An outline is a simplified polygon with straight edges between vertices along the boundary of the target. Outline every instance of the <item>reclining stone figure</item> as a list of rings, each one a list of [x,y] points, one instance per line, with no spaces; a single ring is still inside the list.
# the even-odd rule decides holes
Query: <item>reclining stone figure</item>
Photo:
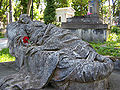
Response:
[[[95,51],[90,44],[82,40],[76,36],[68,30],[63,29],[59,28],[54,25],[50,24],[46,25],[44,23],[37,21],[32,21],[28,15],[24,14],[20,16],[19,21],[14,22],[8,25],[7,28],[7,33],[9,48],[10,54],[17,58],[15,62],[20,69],[18,73],[8,76],[0,80],[0,90],[39,90],[43,89],[49,84],[51,84],[54,88],[58,88],[54,90],[64,90],[68,89],[72,82],[85,83],[93,82],[97,81],[102,80],[110,75],[113,69],[113,61],[110,59],[95,52]],[[25,43],[23,40],[24,36],[29,38],[29,42]]]

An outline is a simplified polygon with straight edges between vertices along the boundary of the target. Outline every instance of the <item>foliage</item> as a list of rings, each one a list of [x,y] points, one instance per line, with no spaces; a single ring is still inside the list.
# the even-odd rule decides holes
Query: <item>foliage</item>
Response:
[[[3,33],[1,31],[0,34],[0,38],[5,38]]]
[[[55,14],[56,16],[56,10],[55,1],[53,0],[45,0],[47,1],[47,5],[44,11],[44,17],[43,17],[46,25],[47,24],[54,22],[56,19]]]
[[[111,32],[113,33],[120,34],[120,27],[114,26],[112,26]]]
[[[43,1],[41,0],[33,0],[33,1],[36,5],[36,6],[38,10],[40,3]]]
[[[108,21],[110,16],[109,11],[109,7],[105,5],[100,9],[102,9],[102,13],[100,10],[100,15],[102,16],[105,23],[108,24]],[[106,21],[107,21],[107,22],[106,23]]]
[[[107,0],[99,0],[99,7],[100,5],[99,12],[100,16],[104,17],[103,16],[103,14],[107,12],[108,12],[107,7],[109,7],[104,5],[106,1],[109,1]]]
[[[41,15],[39,9],[37,7],[37,3],[33,3],[33,7],[34,5],[33,10],[33,20],[39,20],[43,18],[43,17],[42,13]],[[31,11],[31,17],[32,15],[32,9]]]
[[[88,10],[88,0],[72,0],[72,7],[75,9],[76,13],[75,11],[75,16],[81,16],[87,14]]]
[[[25,14],[27,13],[27,5],[29,0],[21,0],[22,9],[22,13]]]
[[[111,30],[111,34],[109,34],[107,42],[108,41],[116,41],[120,42],[120,28],[116,26],[112,26]]]
[[[119,16],[119,11],[120,7],[119,9],[120,5],[120,0],[113,0],[113,7],[112,5],[113,12],[113,16]]]
[[[61,27],[61,22],[53,22],[52,24],[56,25],[57,27]]]
[[[118,36],[117,41],[120,42],[120,34],[118,34]]]
[[[100,54],[105,55],[113,56],[118,57],[120,57],[120,43],[119,43],[115,41],[114,42],[110,42],[98,43],[93,43],[95,42],[90,43],[96,51],[97,52]]]
[[[55,0],[55,4],[57,8],[59,8],[68,7],[69,5],[69,0]]]
[[[7,48],[5,48],[1,50],[0,53],[0,62],[6,62],[11,61],[15,61],[15,57],[14,57],[9,54],[9,49]]]
[[[114,33],[112,33],[108,35],[108,37],[107,41],[117,41],[118,36]]]
[[[18,21],[19,17],[22,13],[22,10],[21,1],[16,0],[15,3],[15,5],[13,7],[14,11],[13,15],[15,19],[15,21]]]
[[[8,9],[9,5],[9,1],[7,0],[0,0],[0,18],[2,23],[3,21],[3,25],[5,29],[5,25],[8,23],[6,23],[7,19],[7,13],[5,12],[10,11]]]

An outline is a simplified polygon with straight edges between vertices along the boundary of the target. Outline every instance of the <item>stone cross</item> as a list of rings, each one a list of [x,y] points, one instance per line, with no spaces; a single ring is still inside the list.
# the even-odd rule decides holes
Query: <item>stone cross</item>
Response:
[[[99,1],[97,0],[89,0],[88,5],[88,13],[90,13],[99,15]]]

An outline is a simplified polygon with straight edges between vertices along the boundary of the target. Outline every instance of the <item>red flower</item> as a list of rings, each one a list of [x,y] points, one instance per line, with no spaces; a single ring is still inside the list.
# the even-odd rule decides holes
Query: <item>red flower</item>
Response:
[[[23,41],[24,43],[28,43],[29,39],[29,37],[25,36],[24,35]]]
[[[89,12],[86,14],[89,15],[94,14]]]

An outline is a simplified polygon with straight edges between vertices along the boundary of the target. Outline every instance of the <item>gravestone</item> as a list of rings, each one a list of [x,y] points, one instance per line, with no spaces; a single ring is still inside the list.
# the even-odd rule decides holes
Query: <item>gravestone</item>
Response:
[[[97,0],[89,0],[88,3],[88,13],[96,14],[99,15],[99,1]]]
[[[71,18],[67,18],[67,22],[63,22],[61,26],[63,29],[67,29],[72,30],[70,31],[76,34],[76,35],[82,39],[90,42],[91,41],[98,42],[102,42],[106,41],[107,37],[107,30],[108,26],[107,24],[103,24],[101,17],[99,15],[99,9],[98,0],[91,0],[93,1],[89,1],[88,10],[88,15],[82,16],[75,16]]]
[[[4,77],[0,80],[0,90],[104,90],[108,88],[108,78],[111,73],[112,73],[113,69],[113,61],[110,59],[95,52],[95,51],[89,43],[85,42],[75,35],[68,30],[63,29],[59,28],[54,25],[50,24],[46,25],[44,23],[37,21],[31,21],[30,17],[28,15],[24,14],[20,16],[19,21],[14,22],[8,25],[7,27],[7,31],[8,43],[10,54],[16,58],[15,63],[15,67],[19,68],[17,72],[8,76]]]

